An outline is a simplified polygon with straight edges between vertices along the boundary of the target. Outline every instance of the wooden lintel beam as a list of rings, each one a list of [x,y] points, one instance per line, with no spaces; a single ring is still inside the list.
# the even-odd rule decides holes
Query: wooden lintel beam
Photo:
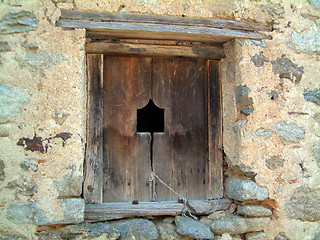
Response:
[[[248,22],[240,22],[231,20],[211,19],[192,18],[186,17],[161,16],[149,15],[145,14],[127,13],[118,13],[96,12],[85,12],[69,10],[61,10],[61,19],[93,20],[94,21],[108,21],[129,22],[152,23],[164,24],[175,25],[200,26],[204,26],[218,28],[223,28],[240,30],[257,31],[272,31],[272,26],[267,24],[256,23]]]
[[[107,220],[123,218],[127,217],[146,216],[159,216],[166,215],[173,216],[180,215],[184,208],[184,204],[176,202],[142,202],[136,205],[129,203],[113,203],[91,204],[86,204],[85,209],[85,219],[93,221],[103,220]],[[232,201],[227,199],[218,199],[216,200],[199,200],[189,201],[190,204],[195,211],[192,211],[193,214],[198,215],[206,215],[216,211],[229,209]]]
[[[199,58],[216,59],[220,59],[224,57],[224,52],[222,47],[208,46],[179,46],[157,45],[141,44],[121,43],[95,42],[91,42],[86,44],[86,53],[100,53],[104,54],[108,53],[123,54],[134,54],[154,56],[154,55],[161,56],[179,56]]]
[[[136,32],[141,31],[145,32],[168,33],[180,35],[183,34],[194,34],[205,35],[215,37],[217,36],[233,38],[263,39],[270,39],[270,37],[261,33],[251,32],[241,30],[219,29],[221,28],[203,27],[186,26],[178,25],[159,24],[149,23],[143,23],[121,22],[99,22],[83,20],[70,20],[60,19],[56,25],[60,27],[71,28],[78,28],[107,30],[116,30],[129,31]]]

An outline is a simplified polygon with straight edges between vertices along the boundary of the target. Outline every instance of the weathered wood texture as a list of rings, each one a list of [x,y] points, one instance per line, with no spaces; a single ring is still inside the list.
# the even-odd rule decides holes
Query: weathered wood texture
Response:
[[[147,104],[151,96],[151,58],[115,57],[105,56],[104,61],[104,100],[103,105],[104,115],[104,121],[103,125],[104,133],[104,174],[103,197],[103,202],[125,202],[134,200],[145,201],[149,201],[149,178],[151,170],[150,155],[150,134],[136,134],[136,118],[137,109],[142,107]]]
[[[61,10],[61,19],[84,19],[98,21],[108,21],[131,22],[158,23],[177,25],[199,26],[203,26],[219,28],[235,29],[239,30],[260,31],[272,31],[272,26],[270,25],[257,23],[243,22],[239,22],[231,20],[209,19],[205,19],[182,17],[162,16],[148,15],[144,14],[126,13],[120,13],[112,14],[104,12],[86,12],[65,10]]]
[[[97,42],[86,43],[86,53],[96,53],[119,54],[135,54],[153,56],[179,56],[200,58],[215,59],[220,59],[224,57],[224,52],[222,47],[206,46],[198,46],[200,45],[192,46],[175,46],[142,44],[124,43]]]
[[[188,199],[209,199],[214,196],[206,196],[206,190],[208,183],[205,178],[208,173],[207,165],[207,124],[206,91],[205,85],[206,75],[206,61],[193,59],[160,59],[156,58],[153,63],[153,84],[152,97],[156,105],[165,109],[165,133],[161,134],[155,133],[154,138],[153,152],[154,162],[154,172],[178,193]],[[157,200],[177,200],[179,197],[158,181],[156,187]]]
[[[208,61],[208,84],[207,82],[208,90],[208,142],[209,156],[208,167],[209,173],[207,176],[209,177],[208,181],[209,183],[207,189],[209,196],[214,196],[214,198],[223,198],[223,161],[222,138],[222,109],[221,92],[220,69],[220,61],[212,61]]]
[[[184,204],[176,202],[141,202],[138,204],[134,205],[130,203],[114,203],[92,204],[86,204],[85,209],[85,219],[91,221],[107,220],[123,218],[129,217],[148,216],[155,216],[168,215],[175,216],[181,214],[184,208]],[[198,201],[189,201],[190,205],[196,210],[191,213],[198,215],[206,215],[216,211],[229,209],[230,205],[232,201],[225,199],[221,199],[217,200],[212,200],[208,201],[204,200]]]
[[[103,141],[102,136],[103,114],[102,110],[103,98],[103,91],[102,70],[103,72],[102,59],[103,55],[99,54],[87,54],[87,91],[88,95],[87,102],[87,134],[86,155],[84,169],[84,175],[85,179],[83,187],[83,192],[84,198],[87,203],[102,203],[102,195],[103,175],[102,171],[103,167]]]
[[[60,19],[56,25],[61,27],[70,28],[84,28],[89,31],[99,30],[103,30],[107,35],[108,31],[115,31],[121,33],[118,31],[124,31],[123,34],[130,33],[135,34],[134,38],[139,39],[144,38],[142,34],[147,34],[149,39],[163,39],[173,40],[179,36],[186,39],[183,40],[189,40],[188,36],[196,38],[200,41],[203,39],[210,37],[222,37],[230,39],[235,38],[263,39],[271,39],[268,36],[260,33],[252,32],[241,30],[236,30],[216,28],[210,27],[196,26],[174,25],[163,24],[155,23],[146,23],[124,22],[100,22],[84,20],[78,20]]]

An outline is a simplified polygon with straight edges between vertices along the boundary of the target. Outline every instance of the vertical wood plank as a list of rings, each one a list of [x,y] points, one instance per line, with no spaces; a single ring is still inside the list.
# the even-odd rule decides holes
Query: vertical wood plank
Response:
[[[206,180],[207,142],[207,123],[206,92],[205,84],[206,76],[206,61],[193,59],[155,59],[153,65],[153,98],[156,105],[165,109],[165,134],[155,134],[154,143],[154,170],[156,174],[182,196],[191,199],[205,199],[207,184]],[[158,200],[176,200],[179,198],[157,180],[156,191]]]
[[[88,93],[87,102],[87,137],[86,153],[84,169],[84,175],[85,179],[83,187],[83,194],[86,203],[102,203],[102,191],[103,175],[102,171],[103,167],[103,151],[102,136],[103,114],[102,110],[103,108],[102,75],[102,54],[87,54],[87,95]]]
[[[103,202],[124,202],[136,200],[141,201],[149,201],[149,177],[151,172],[150,153],[150,146],[151,138],[149,133],[136,134],[136,129],[137,109],[142,107],[147,104],[151,96],[151,58],[109,56],[105,56],[104,61],[104,166],[104,174],[103,197]]]
[[[208,136],[209,158],[208,166],[209,172],[208,178],[209,184],[207,189],[208,193],[207,194],[211,199],[216,198],[223,198],[223,162],[222,139],[222,109],[221,92],[220,69],[220,61],[216,60],[209,60],[208,63]]]

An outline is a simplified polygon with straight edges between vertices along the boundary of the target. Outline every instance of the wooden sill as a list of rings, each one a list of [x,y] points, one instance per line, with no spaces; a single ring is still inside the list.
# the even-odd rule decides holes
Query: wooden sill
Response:
[[[85,220],[93,221],[97,221],[110,220],[130,217],[149,216],[173,216],[180,215],[184,208],[184,204],[172,201],[166,202],[142,202],[138,204],[126,203],[113,203],[91,204],[86,204],[85,209]],[[189,201],[190,205],[196,210],[191,212],[196,215],[207,215],[213,212],[221,210],[228,210],[232,202],[232,201],[228,199],[218,199],[216,200],[197,200]]]

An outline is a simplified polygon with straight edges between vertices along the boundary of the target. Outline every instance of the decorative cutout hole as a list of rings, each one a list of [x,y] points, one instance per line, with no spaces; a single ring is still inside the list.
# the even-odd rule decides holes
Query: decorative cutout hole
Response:
[[[141,109],[137,109],[137,132],[148,132],[152,133],[157,132],[164,132],[164,109],[157,107],[152,100],[153,99],[150,99],[147,105]]]

